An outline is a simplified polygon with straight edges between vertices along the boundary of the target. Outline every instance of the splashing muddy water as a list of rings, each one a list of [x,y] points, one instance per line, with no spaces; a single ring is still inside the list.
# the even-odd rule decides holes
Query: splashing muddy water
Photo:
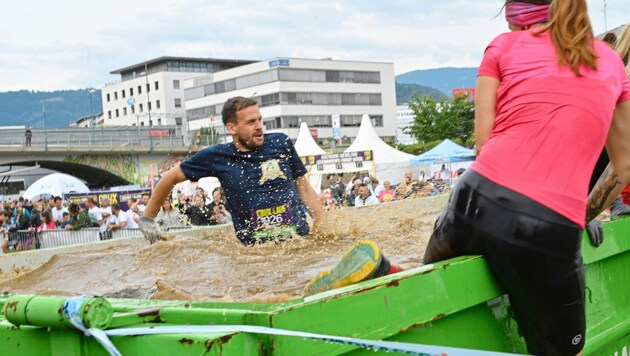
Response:
[[[51,295],[66,295],[87,294],[113,297],[182,300],[274,302],[291,300],[302,296],[304,284],[319,272],[336,264],[345,250],[360,240],[367,239],[375,241],[390,260],[409,268],[419,266],[436,216],[445,203],[448,196],[419,198],[365,207],[340,210],[326,213],[308,238],[296,238],[279,244],[271,243],[254,246],[242,246],[236,238],[225,232],[203,232],[202,239],[176,236],[170,240],[148,245],[126,242],[94,252],[57,254],[37,268],[17,273],[5,273],[0,276],[0,288],[11,293],[33,293]]]

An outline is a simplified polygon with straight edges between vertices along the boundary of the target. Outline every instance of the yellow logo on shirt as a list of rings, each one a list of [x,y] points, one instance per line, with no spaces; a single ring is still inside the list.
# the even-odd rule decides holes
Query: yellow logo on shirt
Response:
[[[263,185],[262,184],[268,180],[272,180],[277,178],[281,178],[286,180],[287,178],[280,168],[279,160],[273,159],[262,163],[261,166],[262,175],[259,184]]]

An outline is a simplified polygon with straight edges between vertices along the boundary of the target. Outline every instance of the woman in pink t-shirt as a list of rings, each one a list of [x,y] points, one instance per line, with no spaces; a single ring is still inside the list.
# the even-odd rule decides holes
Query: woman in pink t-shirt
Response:
[[[477,159],[458,181],[443,212],[439,216],[424,257],[424,263],[430,263],[466,254],[483,254],[499,283],[507,290],[516,319],[532,354],[579,354],[583,348],[585,335],[584,276],[580,247],[583,227],[613,201],[630,178],[630,139],[630,84],[618,54],[604,43],[594,39],[584,0],[507,0],[506,16],[511,32],[497,36],[486,49],[478,74],[475,104],[475,126]],[[611,162],[587,202],[589,178],[604,143],[610,156]]]
[[[585,0],[506,0],[505,11],[511,32],[498,35],[487,48],[478,74],[475,105],[475,126],[477,159],[458,180],[444,209],[438,217],[423,260],[427,264],[463,255],[483,254],[496,279],[508,293],[513,311],[530,353],[538,355],[575,355],[581,352],[585,341],[584,274],[580,247],[584,226],[610,204],[630,179],[630,97],[630,84],[619,55],[605,44],[594,39]],[[363,241],[352,247],[332,270],[321,273],[307,284],[306,290],[309,294],[394,272],[390,263],[373,242]],[[590,174],[605,143],[611,163],[588,196]]]

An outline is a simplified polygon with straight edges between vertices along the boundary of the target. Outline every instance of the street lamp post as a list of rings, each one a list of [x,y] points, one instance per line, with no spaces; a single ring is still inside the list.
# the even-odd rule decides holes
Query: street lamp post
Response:
[[[44,135],[44,152],[47,153],[48,146],[47,145],[47,128],[46,121],[45,106],[46,102],[44,101],[42,101],[42,109],[43,117]]]
[[[145,71],[140,75],[144,74],[145,78],[146,88],[145,88],[147,96],[147,106],[148,114],[149,132],[150,146],[149,153],[153,153],[153,139],[152,124],[151,113],[150,96],[149,92],[150,88],[148,78],[148,74],[147,65],[145,62]]]
[[[40,102],[42,105],[43,122],[44,130],[44,152],[47,152],[48,150],[47,132],[46,115],[45,107],[47,103],[54,102],[61,102],[65,100],[61,97],[54,97],[56,98],[52,98],[41,100]]]
[[[91,130],[92,138],[92,142],[96,141],[95,140],[94,125],[95,120],[93,110],[93,95],[95,92],[95,90],[93,88],[89,90],[90,106],[90,112],[91,116],[90,121]]]

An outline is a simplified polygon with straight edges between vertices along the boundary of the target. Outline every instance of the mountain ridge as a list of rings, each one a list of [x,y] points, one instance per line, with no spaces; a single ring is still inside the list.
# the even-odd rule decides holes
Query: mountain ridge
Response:
[[[90,95],[91,88],[80,89],[49,91],[23,90],[0,92],[0,126],[25,126],[40,129],[44,127],[44,108],[45,110],[46,124],[47,128],[67,128],[70,123],[80,118],[102,113],[101,91],[97,89]],[[397,106],[407,103],[414,92],[420,96],[429,95],[438,100],[445,96],[451,96],[452,89],[475,87],[477,68],[465,68],[446,67],[411,71],[395,76]]]

